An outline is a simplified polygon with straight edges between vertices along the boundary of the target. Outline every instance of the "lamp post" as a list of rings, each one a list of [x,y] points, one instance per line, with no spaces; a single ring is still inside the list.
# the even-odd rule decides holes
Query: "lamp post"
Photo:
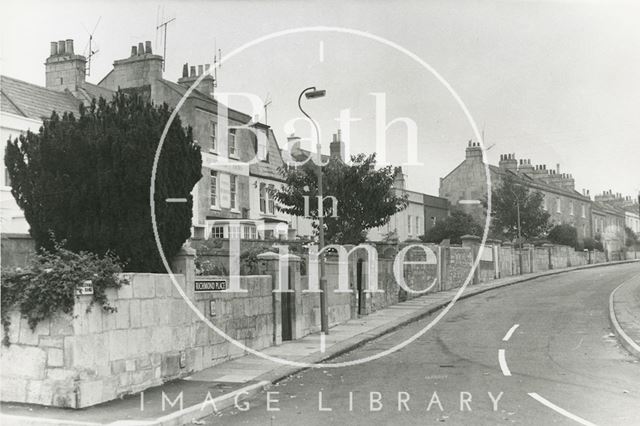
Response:
[[[522,267],[522,239],[521,228],[520,205],[520,201],[516,193],[510,187],[510,190],[516,200],[517,214],[518,239],[518,243],[519,245],[518,249],[519,257],[519,262],[520,274],[523,274]]]
[[[323,206],[323,183],[321,147],[320,135],[318,125],[302,107],[301,102],[303,95],[308,99],[314,99],[324,97],[327,91],[323,90],[318,90],[313,86],[305,89],[300,93],[298,100],[298,106],[300,110],[312,123],[315,130],[317,143],[316,148],[318,159],[316,172],[318,185],[318,222],[319,228],[318,249],[320,253],[320,303],[321,331],[325,334],[329,334],[328,317],[328,309],[325,272],[324,254],[321,253],[324,247],[324,231]]]

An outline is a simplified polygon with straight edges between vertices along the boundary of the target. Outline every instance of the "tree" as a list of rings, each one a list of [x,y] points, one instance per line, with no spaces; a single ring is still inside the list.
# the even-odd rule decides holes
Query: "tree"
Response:
[[[550,227],[548,221],[550,216],[542,207],[544,195],[535,191],[530,191],[524,186],[520,184],[511,176],[507,176],[502,180],[502,184],[492,190],[492,219],[491,230],[493,235],[505,237],[512,240],[518,237],[518,205],[520,212],[520,231],[523,238],[528,239],[544,236]]]
[[[549,231],[547,239],[552,243],[562,245],[568,246],[576,248],[578,245],[577,232],[576,228],[568,224],[561,224],[555,226]]]
[[[118,92],[111,101],[94,100],[89,107],[80,106],[78,117],[70,113],[60,116],[54,112],[37,133],[29,132],[6,145],[5,161],[11,180],[12,194],[24,212],[37,247],[52,250],[54,245],[53,238],[66,241],[65,247],[76,252],[83,250],[101,255],[110,251],[126,264],[125,270],[143,272],[164,270],[156,245],[152,228],[149,194],[153,160],[163,130],[172,112],[167,105],[155,106],[136,94]],[[190,192],[201,176],[201,151],[193,140],[191,129],[183,129],[180,119],[176,117],[169,128],[159,160],[156,176],[155,201],[159,237],[167,258],[171,259],[190,235],[193,199]],[[166,203],[165,198],[185,198],[187,203]]]
[[[472,216],[458,209],[454,209],[447,218],[438,222],[421,237],[424,242],[439,243],[445,239],[449,239],[452,244],[460,244],[462,235],[471,235],[482,236],[483,232],[482,226],[476,223]]]
[[[351,157],[352,164],[348,165],[339,160],[332,158],[322,170],[323,176],[323,194],[325,198],[322,205],[324,215],[325,235],[327,242],[341,244],[357,244],[366,240],[366,230],[387,224],[392,215],[406,208],[407,204],[406,196],[397,195],[392,187],[395,171],[391,166],[375,169],[376,162],[375,155],[358,154]],[[318,210],[317,193],[317,166],[310,161],[300,167],[286,167],[281,170],[286,184],[274,195],[279,204],[278,209],[288,214],[311,217],[317,229]],[[333,204],[329,196],[335,197],[337,201],[337,217],[333,217],[334,211]],[[305,196],[308,201],[308,212],[305,211]]]

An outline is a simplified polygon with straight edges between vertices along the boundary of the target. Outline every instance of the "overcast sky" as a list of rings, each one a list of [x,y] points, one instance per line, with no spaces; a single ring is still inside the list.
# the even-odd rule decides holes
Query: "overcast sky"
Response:
[[[483,2],[396,1],[282,2],[271,1],[111,2],[54,2],[4,1],[0,73],[44,86],[44,61],[49,53],[49,41],[74,38],[77,53],[85,53],[89,33],[100,19],[94,34],[96,52],[88,80],[97,83],[110,69],[114,60],[129,56],[131,45],[151,39],[157,54],[162,52],[162,35],[155,30],[160,18],[177,18],[169,25],[165,79],[178,80],[184,61],[194,65],[212,62],[215,44],[225,54],[254,39],[281,30],[311,26],[336,26],[364,31],[389,40],[418,55],[441,74],[459,94],[484,134],[490,160],[495,165],[501,153],[516,153],[517,158],[530,158],[532,164],[560,165],[561,171],[574,174],[576,189],[589,188],[592,194],[610,189],[630,196],[640,191],[640,8],[632,2],[525,1]],[[405,168],[410,189],[438,194],[438,181],[464,159],[464,149],[474,133],[461,110],[447,90],[431,74],[401,52],[370,39],[342,33],[309,32],[275,38],[248,49],[226,62],[220,71],[218,91],[247,92],[272,99],[267,118],[282,147],[286,141],[284,122],[300,115],[296,103],[299,92],[311,84],[327,90],[327,97],[305,103],[310,114],[319,121],[326,144],[337,128],[338,111],[348,108],[359,121],[352,123],[350,138],[353,152],[375,152],[375,98],[371,93],[386,93],[388,122],[398,116],[412,119],[418,127],[418,160],[425,166]],[[397,164],[407,161],[406,130],[400,124],[388,128],[387,159]],[[305,137],[310,130],[301,124],[295,131]],[[249,105],[241,102],[234,105],[248,110]]]

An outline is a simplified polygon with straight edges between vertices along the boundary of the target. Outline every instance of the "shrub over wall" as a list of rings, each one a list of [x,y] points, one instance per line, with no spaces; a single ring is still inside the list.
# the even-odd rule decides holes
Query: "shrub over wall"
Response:
[[[93,298],[89,308],[96,303],[105,311],[112,312],[116,310],[108,302],[105,291],[109,288],[118,288],[126,282],[117,275],[122,272],[122,266],[115,256],[110,253],[100,256],[87,252],[73,252],[56,243],[53,250],[42,250],[32,258],[25,269],[2,270],[1,297],[1,318],[5,333],[3,344],[8,345],[10,321],[9,314],[11,310],[18,309],[33,331],[39,322],[46,319],[59,312],[68,314],[72,313],[76,297],[76,287],[90,279],[93,286]]]

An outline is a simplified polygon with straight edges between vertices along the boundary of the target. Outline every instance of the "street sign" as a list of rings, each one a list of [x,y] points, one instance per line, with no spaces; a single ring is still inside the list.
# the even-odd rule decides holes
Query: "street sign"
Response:
[[[212,280],[196,280],[194,284],[194,290],[196,293],[200,293],[226,290],[228,288],[228,284],[226,279],[216,279]]]
[[[78,285],[76,288],[75,294],[78,296],[83,295],[93,295],[94,293],[93,285],[91,280],[87,280],[82,283],[82,285]]]

